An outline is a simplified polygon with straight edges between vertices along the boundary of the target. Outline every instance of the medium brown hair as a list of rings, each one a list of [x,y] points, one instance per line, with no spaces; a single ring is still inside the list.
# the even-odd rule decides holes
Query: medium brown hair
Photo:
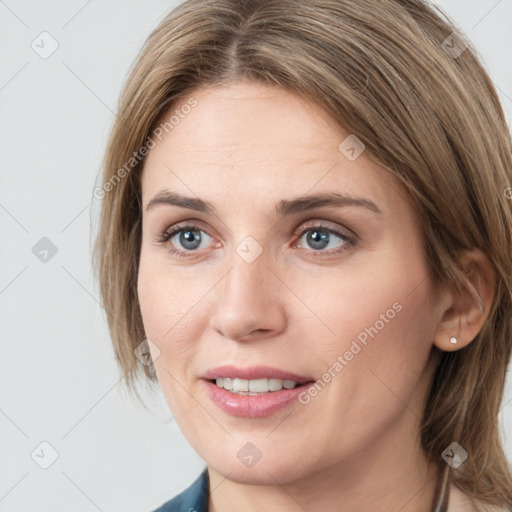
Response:
[[[495,505],[512,507],[512,473],[503,451],[497,422],[512,345],[512,152],[510,135],[495,89],[471,46],[467,47],[455,24],[440,9],[420,0],[186,0],[171,12],[149,36],[124,86],[104,160],[101,215],[94,256],[103,301],[116,356],[130,391],[140,375],[153,384],[156,380],[154,372],[135,357],[134,350],[145,337],[136,289],[141,241],[141,173],[150,136],[163,116],[178,99],[183,101],[196,89],[209,85],[222,85],[238,79],[248,79],[282,87],[315,102],[343,127],[363,142],[369,154],[404,184],[415,204],[422,226],[426,259],[433,281],[459,289],[469,285],[469,276],[462,271],[458,257],[464,249],[479,248],[488,256],[496,272],[496,290],[486,321],[476,338],[465,348],[448,352],[432,347],[432,359],[436,367],[422,420],[421,441],[426,454],[442,468],[445,464],[440,454],[455,440],[470,454],[466,462],[450,475],[454,483],[471,498]]]

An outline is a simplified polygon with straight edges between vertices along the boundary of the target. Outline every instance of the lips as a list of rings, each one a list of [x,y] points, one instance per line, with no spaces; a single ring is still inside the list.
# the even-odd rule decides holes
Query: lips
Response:
[[[239,367],[231,365],[225,365],[208,370],[202,377],[208,396],[215,405],[225,412],[233,416],[250,417],[255,418],[269,416],[278,410],[291,405],[308,386],[314,384],[314,378],[267,366]]]
[[[303,383],[314,380],[314,378],[310,376],[305,376],[272,367],[265,366],[240,367],[232,365],[225,365],[213,368],[200,377],[207,380],[214,380],[218,378],[235,378],[247,380],[266,379],[277,379],[294,381],[298,383]]]

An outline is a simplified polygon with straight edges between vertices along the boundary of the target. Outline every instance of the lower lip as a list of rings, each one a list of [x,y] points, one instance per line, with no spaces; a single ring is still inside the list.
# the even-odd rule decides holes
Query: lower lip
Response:
[[[314,384],[314,381],[289,390],[284,389],[259,395],[244,395],[232,393],[218,386],[210,381],[204,380],[210,398],[219,408],[230,415],[242,417],[263,417],[272,415],[275,412],[298,400],[299,395],[307,390],[309,386]]]

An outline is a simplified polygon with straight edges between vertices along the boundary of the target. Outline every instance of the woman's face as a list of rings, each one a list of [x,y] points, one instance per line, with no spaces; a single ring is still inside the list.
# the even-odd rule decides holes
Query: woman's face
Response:
[[[201,89],[173,108],[174,120],[152,140],[156,143],[147,158],[142,179],[143,205],[143,234],[138,282],[139,299],[146,335],[152,342],[156,373],[172,413],[188,440],[209,467],[235,481],[251,483],[286,483],[337,467],[352,468],[392,453],[396,460],[418,449],[418,429],[431,373],[426,365],[442,310],[424,260],[419,224],[405,193],[390,174],[373,162],[355,137],[344,131],[317,107],[284,90],[246,81],[219,88]]]

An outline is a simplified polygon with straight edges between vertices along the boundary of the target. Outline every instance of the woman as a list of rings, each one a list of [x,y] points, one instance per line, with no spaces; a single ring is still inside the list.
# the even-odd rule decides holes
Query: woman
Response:
[[[126,83],[106,153],[102,188],[103,204],[95,254],[101,290],[118,361],[132,390],[139,375],[160,384],[173,415],[188,440],[207,465],[190,489],[160,507],[159,511],[295,510],[380,511],[512,510],[512,475],[501,445],[497,420],[512,343],[512,143],[495,90],[467,41],[443,15],[421,0],[251,0],[186,0],[166,17],[148,39]]]

